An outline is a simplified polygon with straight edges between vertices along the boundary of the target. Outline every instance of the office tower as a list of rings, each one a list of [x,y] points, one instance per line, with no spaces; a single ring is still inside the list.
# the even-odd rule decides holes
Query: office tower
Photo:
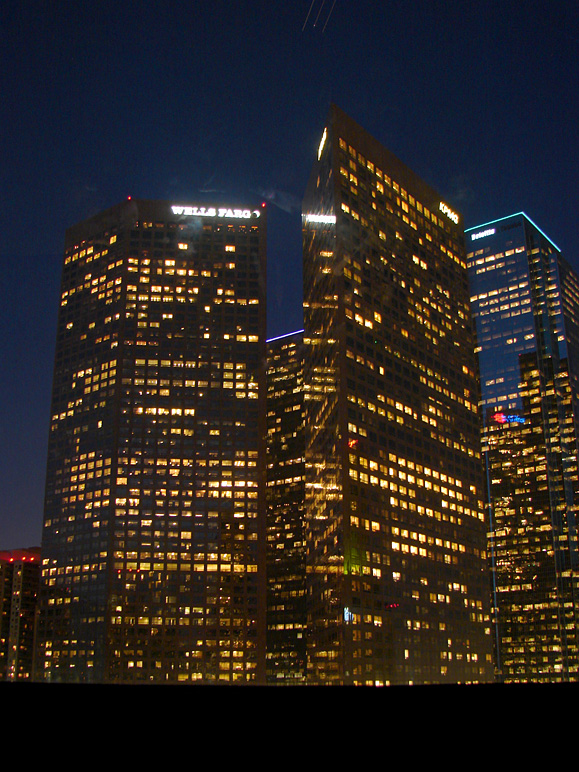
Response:
[[[32,674],[34,647],[34,632],[40,574],[40,548],[8,550],[0,551],[0,681],[18,681],[31,679]]]
[[[43,580],[39,657],[41,677],[53,681],[140,682],[252,682],[265,679],[265,478],[263,465],[265,429],[265,209],[183,205],[156,201],[128,200],[67,230],[55,363],[42,552]]]
[[[578,502],[577,436],[577,410],[579,279],[561,255],[559,249],[523,212],[472,228],[466,232],[472,313],[475,322],[481,387],[481,417],[490,529],[489,553],[492,564],[497,676],[508,682],[577,680],[579,663],[576,511]]]
[[[339,109],[332,106],[303,203],[306,426],[306,525],[308,596],[308,674],[311,682],[373,684],[473,682],[493,679],[480,442],[477,415],[477,380],[461,217],[435,191]]]
[[[281,684],[306,683],[306,605],[304,519],[305,491],[305,444],[303,369],[303,330],[268,340],[267,405],[267,671],[267,682]]]

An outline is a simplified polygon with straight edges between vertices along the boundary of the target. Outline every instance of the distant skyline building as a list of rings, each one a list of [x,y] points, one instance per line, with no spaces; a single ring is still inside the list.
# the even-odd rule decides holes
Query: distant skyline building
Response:
[[[267,614],[267,675],[269,684],[302,684],[306,682],[306,578],[304,524],[305,498],[305,397],[303,379],[304,354],[303,345],[303,329],[268,340],[267,411],[267,564],[268,605]]]
[[[31,680],[33,671],[34,645],[34,635],[40,575],[40,548],[0,550],[0,681],[14,681]]]
[[[477,682],[493,680],[483,483],[477,410],[478,394],[462,218],[441,196],[337,107],[331,107],[302,206],[303,246],[306,443],[306,539],[308,607],[307,667],[309,683],[386,684]]]
[[[481,420],[489,513],[497,668],[499,679],[508,682],[550,682],[579,679],[579,592],[577,573],[579,563],[576,522],[579,499],[578,449],[579,307],[579,280],[556,246],[527,215],[521,212],[466,230],[472,314],[475,322],[481,387]]]
[[[67,230],[55,359],[42,550],[42,576],[37,677],[54,682],[256,683],[265,681],[265,523],[266,211],[261,207],[207,206],[129,199]]]

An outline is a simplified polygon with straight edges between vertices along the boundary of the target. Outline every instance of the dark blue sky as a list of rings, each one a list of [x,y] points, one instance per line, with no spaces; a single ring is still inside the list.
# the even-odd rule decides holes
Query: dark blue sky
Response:
[[[172,2],[157,0],[70,3],[57,0],[4,1],[0,10],[0,92],[2,99],[0,174],[0,233],[2,349],[0,439],[0,549],[40,543],[51,383],[64,228],[130,196],[190,202],[209,197],[269,201],[268,296],[269,335],[281,334],[301,327],[301,266],[300,203],[331,101],[335,102],[408,164],[464,215],[467,228],[523,209],[579,268],[577,206],[579,115],[579,4],[574,0],[481,1],[335,0]]]

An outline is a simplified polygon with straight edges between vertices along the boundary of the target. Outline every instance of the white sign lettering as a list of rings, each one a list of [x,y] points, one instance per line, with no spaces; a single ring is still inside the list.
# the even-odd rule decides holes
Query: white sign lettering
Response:
[[[440,210],[454,222],[458,225],[459,218],[458,214],[451,210],[444,202],[440,202],[439,206]]]
[[[496,230],[495,228],[492,228],[481,231],[477,233],[471,234],[471,240],[475,240],[481,238],[495,234]]]
[[[310,214],[306,214],[305,218],[307,222],[324,223],[335,223],[336,219],[335,215],[324,215]]]
[[[239,209],[189,206],[183,206],[173,205],[171,208],[174,214],[185,216],[208,217],[244,219],[249,219],[253,217],[260,217],[260,210]]]

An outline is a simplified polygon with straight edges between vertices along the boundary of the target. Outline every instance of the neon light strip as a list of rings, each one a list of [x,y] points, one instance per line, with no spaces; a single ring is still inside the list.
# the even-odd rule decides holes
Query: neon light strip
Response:
[[[518,216],[522,216],[538,231],[548,240],[557,251],[561,252],[560,248],[530,219],[525,213],[521,211],[521,212],[489,222],[483,224],[472,228],[465,229],[465,233],[475,230],[479,230],[503,221],[511,219]]]
[[[324,128],[323,134],[319,145],[318,152],[318,160],[320,160],[322,154],[326,139],[327,135],[327,128]]]
[[[266,338],[266,343],[274,342],[275,341],[291,336],[299,334],[304,332],[304,328],[296,331],[284,334],[273,338],[267,339]]]

